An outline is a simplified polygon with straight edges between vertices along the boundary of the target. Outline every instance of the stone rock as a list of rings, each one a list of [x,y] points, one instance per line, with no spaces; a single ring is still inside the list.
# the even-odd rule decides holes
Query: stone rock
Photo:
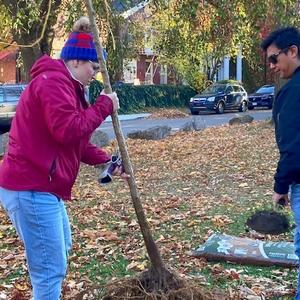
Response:
[[[199,119],[193,118],[193,119],[184,124],[181,128],[181,130],[186,132],[191,131],[198,131],[202,130],[206,128],[206,124],[204,120],[203,119]]]
[[[91,143],[99,147],[103,147],[109,145],[109,141],[110,141],[108,134],[100,130],[96,130],[92,135],[91,139]]]
[[[168,126],[156,126],[145,130],[140,130],[129,133],[127,136],[132,139],[139,139],[154,140],[158,140],[163,139],[171,134],[171,130],[172,128]]]
[[[251,116],[246,114],[244,115],[238,115],[235,117],[229,120],[229,125],[234,125],[241,124],[250,123],[255,119]]]

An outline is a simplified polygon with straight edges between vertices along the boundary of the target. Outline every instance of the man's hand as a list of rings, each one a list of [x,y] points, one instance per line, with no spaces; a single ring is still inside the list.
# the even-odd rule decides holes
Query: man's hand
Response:
[[[275,204],[275,205],[279,204],[279,200],[284,201],[283,204],[285,206],[289,205],[289,199],[288,194],[279,194],[275,192],[274,193],[272,198]],[[281,202],[280,204],[282,204]]]

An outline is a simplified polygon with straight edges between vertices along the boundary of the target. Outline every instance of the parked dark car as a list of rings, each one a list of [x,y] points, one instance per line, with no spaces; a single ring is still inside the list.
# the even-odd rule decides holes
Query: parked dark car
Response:
[[[222,114],[226,110],[230,110],[237,109],[241,112],[246,111],[248,104],[247,93],[244,88],[240,85],[235,83],[214,83],[203,91],[201,94],[196,95],[190,99],[190,110],[193,115],[197,114],[201,111],[214,111],[217,113]]]
[[[22,84],[2,84],[4,85],[0,85],[0,134],[6,133],[10,130],[11,122],[15,114],[17,104],[19,100],[20,96],[24,89],[25,89],[26,85]]]
[[[261,87],[254,93],[249,95],[248,98],[248,107],[250,111],[256,107],[266,107],[270,109],[273,107],[273,103],[274,99],[275,89],[274,85],[265,85]]]

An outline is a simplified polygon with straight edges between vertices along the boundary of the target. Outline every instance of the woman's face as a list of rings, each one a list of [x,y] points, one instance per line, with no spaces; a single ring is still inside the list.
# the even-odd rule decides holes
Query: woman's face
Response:
[[[95,62],[90,61],[74,60],[73,60],[71,65],[71,69],[72,73],[76,79],[80,81],[84,86],[88,85],[89,83],[93,78],[99,71],[99,64]]]

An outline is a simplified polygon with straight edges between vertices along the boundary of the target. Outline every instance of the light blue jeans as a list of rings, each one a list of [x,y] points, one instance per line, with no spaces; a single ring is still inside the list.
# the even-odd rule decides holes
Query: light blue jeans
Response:
[[[44,192],[26,191],[13,191],[4,189],[0,187],[0,201],[10,218],[20,238],[24,243],[29,273],[33,290],[33,300],[60,300],[61,286],[67,270],[67,256],[71,246],[71,231],[68,216],[63,201],[52,194]]]
[[[293,213],[296,225],[294,239],[295,252],[298,257],[300,258],[300,184],[292,184],[290,188],[290,198],[291,206]],[[300,300],[300,267],[299,265],[298,275],[298,279],[297,292],[295,298],[296,300]]]

